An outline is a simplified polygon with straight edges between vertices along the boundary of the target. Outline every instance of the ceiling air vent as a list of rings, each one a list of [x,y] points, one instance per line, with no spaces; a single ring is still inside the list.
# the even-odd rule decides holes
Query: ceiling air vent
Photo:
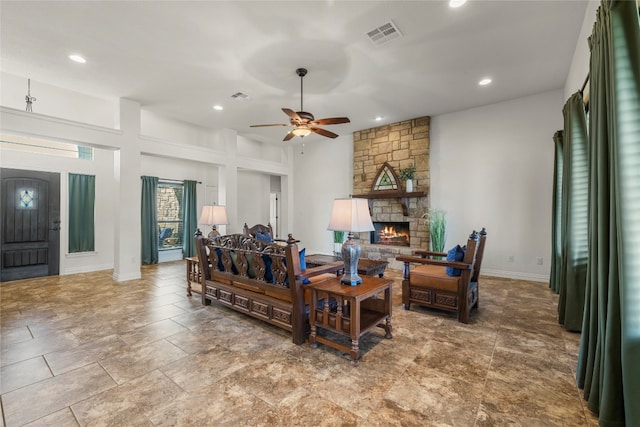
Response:
[[[232,93],[231,98],[239,100],[246,100],[250,97],[246,94],[241,92],[237,92],[233,94]]]
[[[381,45],[386,43],[394,39],[403,36],[398,29],[392,21],[386,23],[371,30],[366,33],[372,42],[377,45]]]

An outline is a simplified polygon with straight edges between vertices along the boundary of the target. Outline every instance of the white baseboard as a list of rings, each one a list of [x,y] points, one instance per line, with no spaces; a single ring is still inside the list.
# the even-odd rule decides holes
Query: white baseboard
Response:
[[[124,281],[140,279],[141,277],[141,273],[139,270],[136,272],[134,272],[126,274],[119,274],[115,272],[114,272],[112,278],[116,281],[120,282]]]
[[[527,273],[507,271],[487,269],[482,269],[481,276],[489,276],[505,278],[520,280],[524,280],[549,283],[549,276],[541,274]]]
[[[88,265],[90,266],[85,266],[69,268],[66,268],[63,274],[64,275],[92,272],[104,270],[110,270],[114,268],[113,265]]]

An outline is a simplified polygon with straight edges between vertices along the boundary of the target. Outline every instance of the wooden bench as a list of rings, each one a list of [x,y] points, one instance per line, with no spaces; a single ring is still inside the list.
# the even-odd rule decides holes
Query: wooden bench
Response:
[[[266,242],[245,234],[236,234],[206,238],[198,231],[195,237],[197,254],[200,264],[202,291],[201,295],[203,305],[209,305],[213,301],[291,332],[294,344],[301,344],[306,340],[308,320],[303,280],[328,273],[335,273],[344,266],[342,262],[331,263],[301,271],[299,250],[294,238],[290,234],[286,245]]]

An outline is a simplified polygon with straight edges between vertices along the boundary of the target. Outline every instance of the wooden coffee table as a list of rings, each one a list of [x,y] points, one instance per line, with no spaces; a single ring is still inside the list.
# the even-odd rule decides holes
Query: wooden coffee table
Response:
[[[311,290],[311,301],[310,320],[311,332],[309,340],[312,348],[316,348],[320,343],[350,354],[354,365],[358,365],[360,360],[359,343],[360,338],[377,327],[383,328],[387,339],[392,339],[391,313],[392,307],[392,286],[393,280],[369,276],[364,276],[362,284],[355,286],[341,284],[339,278],[332,278],[305,286]],[[343,345],[317,333],[318,327],[351,338],[351,347]],[[336,302],[335,306],[329,303],[332,299]],[[322,299],[325,304],[317,305]]]
[[[360,274],[372,276],[378,275],[381,279],[384,275],[384,272],[388,264],[387,261],[376,260],[364,259],[360,259],[358,263],[358,273]]]
[[[358,274],[373,276],[378,275],[381,279],[384,275],[384,272],[388,264],[387,261],[364,259],[360,259],[358,263]],[[314,254],[304,257],[308,267],[309,266],[322,265],[340,260],[340,258],[335,256],[318,254]]]

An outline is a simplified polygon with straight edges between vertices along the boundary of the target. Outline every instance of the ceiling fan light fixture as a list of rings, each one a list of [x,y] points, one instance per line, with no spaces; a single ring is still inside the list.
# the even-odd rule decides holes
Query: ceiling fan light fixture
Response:
[[[293,134],[302,138],[303,137],[308,136],[312,132],[309,128],[303,127],[298,127],[292,130],[292,132]]]
[[[86,59],[83,57],[79,55],[75,54],[71,54],[70,56],[69,54],[69,59],[75,62],[83,64],[86,63]]]
[[[467,0],[450,0],[449,2],[449,6],[452,8],[456,8],[460,7],[465,4]]]

